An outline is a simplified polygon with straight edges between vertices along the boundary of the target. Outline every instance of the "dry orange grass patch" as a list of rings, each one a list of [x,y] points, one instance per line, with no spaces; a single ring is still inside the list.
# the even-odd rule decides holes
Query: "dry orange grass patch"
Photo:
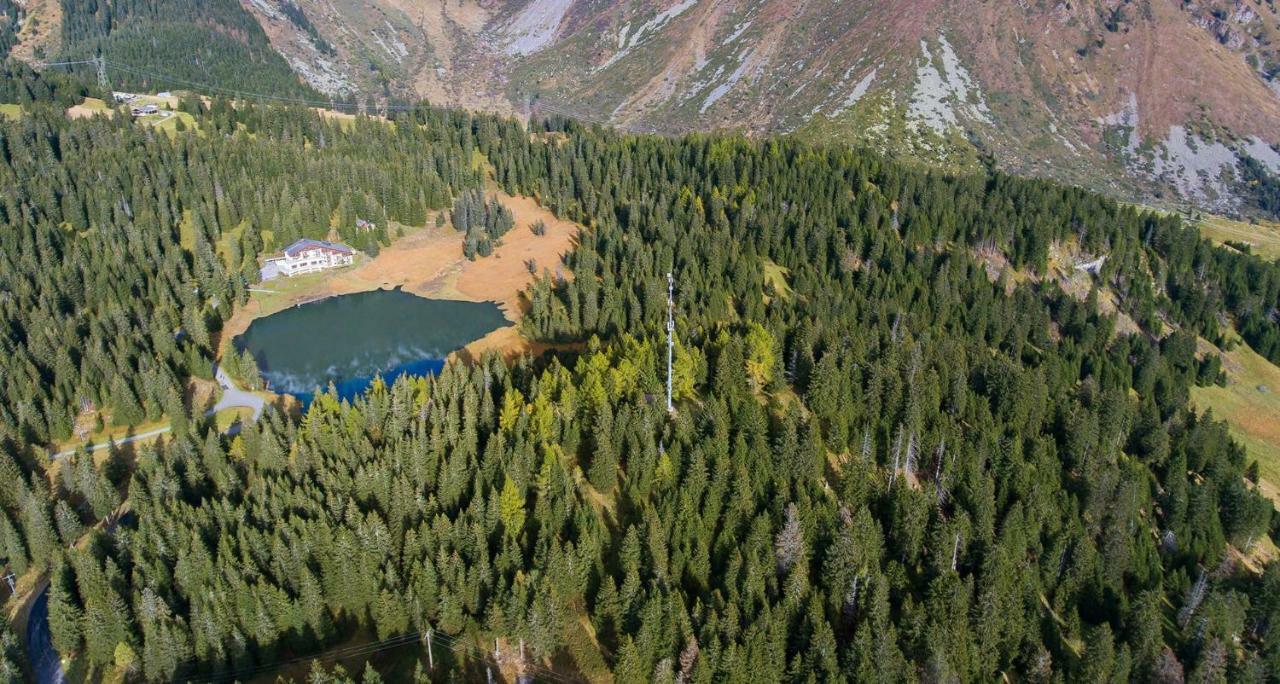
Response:
[[[500,241],[490,256],[470,261],[463,255],[462,234],[450,227],[419,229],[382,249],[376,258],[366,258],[355,266],[314,275],[275,279],[254,287],[265,292],[255,292],[247,305],[238,309],[222,330],[220,345],[224,351],[232,338],[244,332],[252,321],[290,307],[331,296],[383,289],[401,288],[415,295],[434,298],[497,303],[510,323],[517,323],[525,311],[524,291],[545,271],[558,273],[564,256],[576,246],[581,225],[560,219],[531,198],[490,191],[514,213],[515,225]],[[474,355],[493,349],[508,357],[540,352],[547,347],[523,338],[514,325],[497,330],[467,346],[464,353]],[[540,220],[546,227],[544,235],[534,235],[532,225]],[[528,266],[536,263],[536,275]]]

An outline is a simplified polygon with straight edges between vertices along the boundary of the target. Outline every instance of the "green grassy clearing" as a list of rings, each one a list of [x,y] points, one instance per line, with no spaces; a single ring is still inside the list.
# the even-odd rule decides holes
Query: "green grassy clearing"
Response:
[[[108,111],[112,109],[106,102],[98,98],[87,98],[80,104],[83,108],[96,111]]]
[[[246,407],[233,407],[216,412],[214,416],[216,428],[220,432],[224,432],[237,421],[244,423],[248,422],[252,416],[252,410]]]
[[[1253,223],[1216,216],[1207,216],[1191,223],[1197,226],[1203,235],[1218,243],[1233,242],[1250,244],[1252,253],[1266,259],[1280,259],[1280,223],[1269,221]]]
[[[137,118],[139,122],[175,135],[178,131],[178,122],[181,121],[187,131],[196,130],[196,119],[190,113],[174,111],[171,115],[159,114],[141,116]]]
[[[1232,435],[1246,447],[1250,458],[1258,460],[1261,479],[1272,486],[1263,488],[1275,499],[1280,483],[1280,369],[1256,353],[1242,342],[1236,348],[1223,354],[1224,364],[1228,377],[1227,387],[1192,387],[1192,401],[1199,410],[1211,410],[1214,416],[1227,422]]]
[[[252,294],[253,299],[258,303],[264,316],[286,308],[291,305],[294,297],[300,293],[312,290],[339,269],[335,269],[290,277],[283,276],[254,285],[255,290]]]
[[[194,253],[196,245],[196,235],[190,209],[184,209],[182,218],[179,223],[179,243],[182,248],[190,253]]]
[[[243,221],[235,227],[223,232],[220,236],[215,247],[215,251],[222,260],[225,266],[230,269],[238,268],[239,264],[234,264],[230,263],[231,245],[240,240],[248,225],[248,221]]]
[[[1151,211],[1161,215],[1179,215],[1185,223],[1198,229],[1203,236],[1220,245],[1229,242],[1250,244],[1252,253],[1266,259],[1280,259],[1280,222],[1263,220],[1254,222],[1238,220],[1211,214],[1197,214],[1193,216],[1180,212],[1139,204],[1123,203],[1139,211]]]
[[[769,260],[764,260],[764,277],[765,283],[773,288],[773,289],[782,299],[787,300],[791,299],[793,291],[787,280],[789,274],[789,270]]]

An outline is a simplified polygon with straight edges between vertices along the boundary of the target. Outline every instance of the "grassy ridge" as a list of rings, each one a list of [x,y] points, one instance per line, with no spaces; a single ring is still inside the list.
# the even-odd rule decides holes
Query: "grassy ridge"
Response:
[[[1280,501],[1280,368],[1269,362],[1244,344],[1239,344],[1233,350],[1223,353],[1224,367],[1228,376],[1228,386],[1193,387],[1191,391],[1193,401],[1200,410],[1211,410],[1216,418],[1227,420],[1233,436],[1246,446],[1250,458],[1258,460],[1260,476],[1271,486],[1264,488],[1273,499]]]
[[[1280,223],[1269,221],[1250,223],[1217,216],[1206,216],[1195,223],[1203,235],[1219,243],[1244,243],[1250,245],[1251,252],[1265,259],[1273,259],[1280,258]]]

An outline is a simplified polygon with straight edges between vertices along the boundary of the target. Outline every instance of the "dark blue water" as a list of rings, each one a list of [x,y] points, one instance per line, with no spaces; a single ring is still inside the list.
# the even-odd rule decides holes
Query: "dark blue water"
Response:
[[[334,382],[334,388],[339,399],[352,399],[363,394],[373,383],[376,377],[381,377],[388,386],[392,385],[396,379],[405,375],[420,376],[437,374],[443,367],[445,358],[425,358],[418,361],[407,363],[378,372],[371,376],[355,377]],[[299,400],[305,410],[316,396],[314,391],[287,392]],[[316,386],[320,391],[327,391],[327,386]]]
[[[380,290],[335,297],[291,308],[253,322],[244,334],[234,339],[236,350],[249,349],[256,359],[263,376],[272,391],[294,395],[307,407],[317,390],[324,391],[331,383],[341,398],[351,399],[363,393],[378,376],[389,384],[403,375],[424,375],[438,373],[449,354],[493,330],[509,324],[495,304],[426,299],[398,290]]]

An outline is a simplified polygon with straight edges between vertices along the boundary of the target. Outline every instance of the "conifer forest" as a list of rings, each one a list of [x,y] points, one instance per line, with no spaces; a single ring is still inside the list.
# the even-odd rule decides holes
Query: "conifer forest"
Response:
[[[23,114],[0,119],[0,549],[13,575],[46,580],[52,645],[86,677],[130,681],[481,681],[520,670],[538,681],[695,682],[1280,682],[1280,562],[1249,564],[1250,550],[1280,534],[1280,518],[1260,488],[1254,459],[1216,416],[1190,406],[1191,389],[1224,381],[1219,349],[1241,344],[1280,364],[1280,263],[1213,244],[1176,216],[1138,209],[1077,188],[993,172],[952,175],[852,148],[776,137],[634,135],[558,118],[526,121],[424,105],[389,117],[337,120],[305,107],[189,97],[180,106],[197,124],[165,132],[126,115],[67,118],[68,103],[105,94],[75,79],[9,63],[0,90]],[[548,263],[527,293],[520,331],[546,353],[452,361],[438,374],[377,383],[354,400],[322,392],[304,412],[272,408],[232,436],[185,402],[189,382],[213,377],[223,326],[249,300],[266,247],[330,233],[370,255],[397,239],[393,226],[451,225],[481,267],[515,223],[492,189],[533,199],[583,229],[560,271]],[[172,432],[149,443],[53,456],[86,406],[104,408],[119,427],[171,420]],[[72,42],[122,52],[151,49],[129,22],[158,21],[143,2],[100,3],[95,22],[63,25]],[[399,642],[398,655],[353,667],[307,659],[357,644]],[[1101,259],[1086,291],[1067,291],[1053,274],[1062,251]],[[0,629],[0,681],[22,681],[29,671],[16,632]],[[667,413],[667,272],[675,274],[674,412]]]

